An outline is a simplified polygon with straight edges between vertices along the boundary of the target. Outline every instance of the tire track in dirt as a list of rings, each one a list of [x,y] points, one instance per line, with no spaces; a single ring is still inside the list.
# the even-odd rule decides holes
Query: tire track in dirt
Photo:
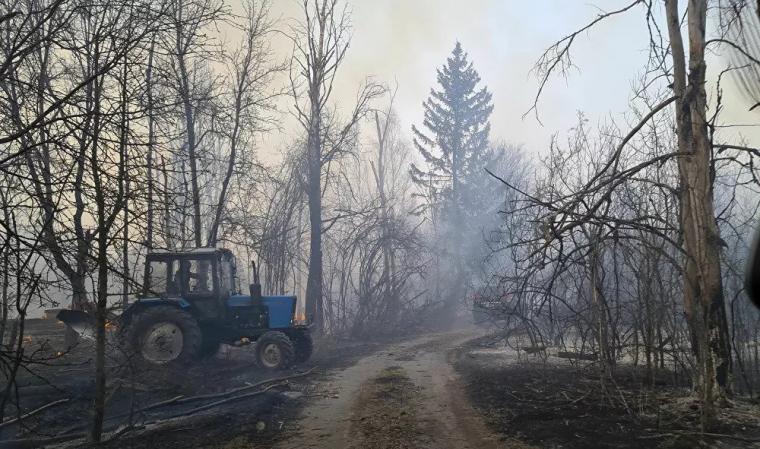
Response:
[[[488,429],[482,418],[470,404],[458,375],[453,368],[450,358],[453,349],[465,342],[480,335],[480,330],[465,330],[453,332],[427,335],[392,347],[361,360],[355,365],[339,372],[317,386],[319,398],[306,406],[295,429],[277,445],[277,449],[357,449],[423,448],[436,449],[500,449],[516,446],[508,445]],[[393,390],[385,390],[377,385],[390,381],[396,383]],[[409,432],[408,438],[399,439],[398,431]],[[404,416],[399,409],[399,399],[402,395],[404,411]],[[373,416],[378,417],[370,422],[366,421]]]
[[[405,370],[398,366],[393,366],[383,370],[379,375],[363,384],[357,397],[354,401],[353,414],[351,421],[350,432],[354,439],[352,447],[357,449],[372,447],[378,449],[414,449],[422,446],[426,438],[417,406],[422,397],[420,390],[410,379]]]

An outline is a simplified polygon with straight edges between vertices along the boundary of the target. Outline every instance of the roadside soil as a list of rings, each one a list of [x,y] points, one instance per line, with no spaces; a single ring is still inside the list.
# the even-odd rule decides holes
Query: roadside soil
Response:
[[[757,402],[734,397],[728,407],[719,410],[720,425],[708,434],[700,434],[699,408],[687,385],[674,385],[672,373],[658,372],[654,386],[645,382],[645,373],[632,367],[618,366],[614,380],[600,378],[597,365],[590,362],[571,364],[565,359],[550,355],[527,354],[507,348],[501,338],[483,337],[469,341],[453,355],[457,372],[461,375],[468,395],[491,429],[507,437],[514,438],[542,448],[584,449],[601,448],[641,449],[646,448],[678,449],[705,448],[760,448],[760,408]]]

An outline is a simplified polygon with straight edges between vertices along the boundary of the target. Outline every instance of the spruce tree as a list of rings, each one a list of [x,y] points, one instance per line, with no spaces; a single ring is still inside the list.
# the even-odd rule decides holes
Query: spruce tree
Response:
[[[412,164],[410,171],[412,180],[420,187],[420,195],[426,199],[420,207],[429,212],[437,229],[432,235],[432,248],[438,256],[436,264],[437,270],[431,279],[434,285],[434,295],[442,301],[441,315],[452,317],[471,285],[474,262],[479,257],[475,248],[481,248],[482,236],[480,230],[489,200],[493,196],[484,192],[487,174],[483,170],[493,156],[489,148],[490,115],[493,109],[491,102],[492,96],[485,87],[479,88],[480,78],[458,41],[452,53],[443,67],[437,70],[438,87],[431,89],[429,98],[423,103],[424,111],[423,130],[413,126],[413,143],[425,161],[423,168]]]
[[[412,164],[410,172],[413,181],[420,186],[427,200],[426,206],[431,207],[440,217],[454,225],[462,225],[461,220],[477,206],[477,189],[485,175],[484,168],[493,156],[489,148],[490,115],[493,109],[492,96],[486,87],[478,88],[481,79],[458,41],[452,53],[443,67],[437,70],[438,89],[432,88],[429,97],[423,104],[424,110],[423,131],[413,125],[413,143],[425,160],[425,168]]]

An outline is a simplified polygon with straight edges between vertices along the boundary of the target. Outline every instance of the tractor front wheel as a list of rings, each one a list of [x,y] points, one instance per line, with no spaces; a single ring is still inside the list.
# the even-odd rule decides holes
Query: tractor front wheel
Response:
[[[172,306],[154,306],[143,310],[136,313],[124,331],[124,341],[133,356],[139,361],[154,365],[184,365],[196,359],[200,352],[202,341],[202,332],[196,320],[190,313]]]
[[[256,356],[258,364],[263,368],[271,370],[279,370],[288,368],[295,361],[295,350],[292,342],[284,332],[275,331],[271,331],[263,334],[256,342]]]

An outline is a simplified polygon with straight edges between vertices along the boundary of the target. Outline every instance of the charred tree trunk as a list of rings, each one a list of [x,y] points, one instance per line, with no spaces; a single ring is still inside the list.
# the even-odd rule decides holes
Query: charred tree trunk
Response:
[[[6,236],[0,248],[0,252],[2,259],[2,265],[0,265],[0,270],[2,270],[2,279],[0,282],[0,299],[1,303],[0,318],[0,349],[4,346],[6,330],[9,320],[10,294],[10,236]],[[6,223],[10,223],[10,211],[6,204],[3,204],[3,217]],[[7,345],[10,349],[12,342]],[[4,195],[1,194],[4,201]]]
[[[308,321],[313,324],[316,332],[321,332],[323,328],[322,299],[323,270],[322,245],[322,205],[321,174],[322,168],[321,159],[322,155],[321,126],[321,112],[318,107],[320,100],[320,85],[316,84],[310,93],[311,109],[311,119],[308,134],[307,154],[308,172],[308,198],[310,229],[310,241],[309,268],[307,281],[305,309]]]
[[[339,0],[304,0],[302,4],[304,19],[291,37],[295,47],[291,68],[291,88],[295,103],[296,115],[305,133],[306,141],[306,191],[308,198],[310,229],[310,253],[305,306],[307,317],[312,323],[316,334],[324,331],[322,234],[325,230],[322,225],[323,194],[322,169],[325,164],[340,157],[351,143],[354,129],[367,110],[369,100],[383,92],[375,83],[367,82],[358,95],[358,102],[347,122],[338,129],[333,120],[327,120],[336,73],[344,58],[349,45],[350,33],[350,20],[346,8],[338,9]],[[298,70],[298,75],[304,82],[297,82],[293,70]],[[329,148],[324,148],[327,141]]]
[[[125,176],[121,179],[122,187],[124,191],[123,211],[122,248],[122,297],[121,306],[124,311],[127,308],[129,300],[130,269],[129,264],[129,236],[130,218],[129,220],[130,211],[129,207],[130,185],[129,175],[125,173]],[[126,109],[122,117],[122,126],[126,126]],[[125,166],[126,173],[127,157],[126,151],[122,162]],[[123,138],[126,139],[126,132]]]
[[[146,228],[145,245],[148,252],[153,249],[154,241],[154,179],[153,175],[155,136],[154,100],[153,95],[153,69],[155,50],[155,37],[151,42],[151,46],[149,52],[145,78],[146,86],[146,95],[147,99],[146,110],[148,125],[148,137],[146,159],[147,193]],[[149,275],[149,265],[145,264],[143,275],[143,282],[145,283]]]
[[[176,30],[176,55],[179,72],[178,77],[180,97],[185,128],[185,140],[190,171],[190,183],[191,189],[190,193],[192,206],[192,219],[193,233],[195,247],[203,247],[199,181],[198,176],[197,138],[196,134],[195,111],[192,95],[192,86],[189,72],[187,68],[187,51],[188,39],[184,32],[183,12],[180,8],[178,22]]]
[[[713,199],[712,144],[708,133],[705,82],[706,67],[705,58],[705,32],[707,9],[707,0],[690,0],[688,6],[689,65],[687,73],[685,52],[681,32],[677,0],[666,0],[666,10],[673,61],[674,89],[677,100],[676,112],[678,149],[683,155],[677,158],[680,184],[680,223],[684,253],[684,304],[692,338],[693,350],[698,366],[695,378],[695,385],[702,404],[702,426],[709,429],[715,418],[715,405],[722,401],[730,391],[731,353],[728,335],[722,282],[720,254],[721,240],[716,222]]]

